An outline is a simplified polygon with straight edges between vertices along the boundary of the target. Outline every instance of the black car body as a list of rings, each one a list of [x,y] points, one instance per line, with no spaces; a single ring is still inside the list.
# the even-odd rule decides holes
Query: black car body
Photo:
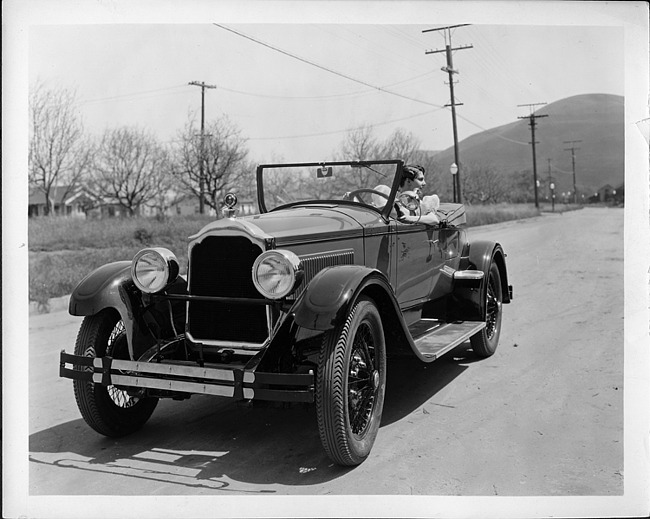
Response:
[[[334,461],[345,466],[361,463],[369,454],[381,421],[387,367],[391,356],[408,354],[428,363],[469,339],[476,354],[485,358],[496,351],[501,325],[502,305],[512,299],[503,248],[493,241],[467,241],[464,205],[443,203],[436,210],[440,222],[434,225],[400,222],[398,198],[403,163],[398,160],[260,165],[257,170],[259,215],[236,218],[236,196],[226,196],[226,217],[214,221],[189,238],[187,276],[181,276],[177,258],[167,249],[149,248],[139,252],[133,260],[106,264],[83,279],[70,297],[70,314],[85,316],[73,354],[61,353],[60,376],[74,379],[75,396],[82,415],[90,427],[107,436],[121,436],[139,429],[149,418],[159,398],[187,398],[193,394],[207,394],[236,399],[315,403],[322,446]],[[416,194],[405,201],[416,215],[423,210]]]

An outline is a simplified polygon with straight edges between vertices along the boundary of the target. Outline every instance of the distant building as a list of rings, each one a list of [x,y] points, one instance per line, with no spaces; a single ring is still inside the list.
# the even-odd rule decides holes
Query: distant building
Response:
[[[101,201],[87,211],[89,218],[98,219],[105,218],[128,217],[128,210],[124,207],[117,203],[103,202]]]
[[[607,184],[598,189],[598,190],[593,196],[589,197],[589,203],[610,203],[621,204],[624,202],[625,192],[625,188],[623,184],[616,188],[615,188],[608,184]]]
[[[188,196],[174,203],[166,212],[167,217],[177,215],[181,216],[198,215],[200,210],[198,198]],[[243,216],[250,215],[259,213],[256,200],[245,199],[243,200],[239,200],[237,206],[237,216]],[[207,205],[204,207],[206,214],[215,216],[215,211]]]
[[[199,214],[200,210],[199,200],[195,197],[186,196],[174,203],[167,212],[171,215],[186,216],[192,215]]]
[[[238,202],[237,206],[238,210],[237,215],[240,216],[245,216],[249,215],[258,214],[259,210],[256,201],[248,199],[246,199]]]
[[[611,185],[607,184],[598,189],[598,199],[600,202],[604,202],[609,200],[613,195],[611,194],[615,191],[614,189]]]
[[[71,190],[67,186],[58,186],[51,189],[50,196],[52,203],[52,215],[61,216],[97,219],[126,217],[130,214],[126,208],[113,200],[105,197],[101,198],[93,195],[80,186]],[[199,215],[199,200],[193,196],[184,196],[173,201],[164,211],[164,215],[169,217]],[[36,187],[29,190],[28,217],[38,217],[46,215],[46,202],[44,193]],[[243,216],[259,213],[256,200],[244,199],[237,204],[237,216]],[[154,217],[160,214],[161,209],[142,205],[139,209],[138,214],[144,217]],[[206,205],[204,210],[207,215],[215,216],[217,212]]]
[[[56,186],[51,189],[50,194],[52,205],[52,215],[57,216],[78,217],[85,218],[88,211],[96,202],[95,198],[81,187],[70,189],[70,186]],[[47,207],[45,193],[41,190],[37,188],[30,188],[28,200],[28,217],[34,217],[45,216]]]

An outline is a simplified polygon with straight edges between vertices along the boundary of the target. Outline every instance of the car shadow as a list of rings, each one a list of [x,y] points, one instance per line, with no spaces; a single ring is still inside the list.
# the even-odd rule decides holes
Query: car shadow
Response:
[[[390,358],[388,362],[387,379],[387,386],[381,426],[386,426],[402,419],[433,398],[436,394],[464,372],[468,368],[467,364],[480,360],[473,353],[468,342],[458,346],[434,362],[424,363],[411,356]]]
[[[334,480],[355,469],[337,466],[325,455],[319,439],[314,405],[288,405],[265,403],[251,405],[205,396],[194,396],[189,400],[180,402],[167,400],[161,401],[152,417],[142,430],[120,439],[106,438],[96,433],[80,419],[64,423],[30,435],[29,442],[30,461],[34,464],[100,474],[111,474],[139,480],[152,480],[164,483],[172,494],[174,485],[225,492],[268,494],[277,492],[273,485],[313,485]],[[462,345],[434,363],[424,364],[413,358],[390,359],[382,427],[400,420],[424,404],[462,373],[473,358],[466,346]],[[43,475],[54,473],[43,467],[31,481],[31,494],[59,494]],[[57,471],[57,481],[63,476]]]

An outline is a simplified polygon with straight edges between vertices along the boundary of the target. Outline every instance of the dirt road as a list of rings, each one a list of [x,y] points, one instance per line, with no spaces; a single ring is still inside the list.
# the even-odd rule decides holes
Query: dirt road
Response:
[[[208,397],[194,397],[188,402],[162,401],[143,431],[118,441],[101,437],[87,427],[77,412],[70,381],[57,378],[58,352],[64,348],[71,352],[80,319],[61,312],[30,318],[30,493],[34,495],[327,495],[610,496],[623,494],[623,211],[612,209],[586,209],[572,213],[545,215],[529,220],[471,229],[469,235],[499,240],[505,249],[515,297],[513,303],[505,306],[500,346],[493,358],[477,361],[465,343],[431,365],[405,360],[389,366],[384,419],[370,459],[352,470],[333,466],[320,447],[313,408],[250,407]]]

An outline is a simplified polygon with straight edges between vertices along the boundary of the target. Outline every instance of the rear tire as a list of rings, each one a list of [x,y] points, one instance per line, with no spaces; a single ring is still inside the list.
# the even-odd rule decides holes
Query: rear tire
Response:
[[[501,328],[503,299],[500,273],[497,265],[493,262],[488,270],[485,291],[485,299],[487,312],[486,319],[486,326],[478,333],[471,337],[470,341],[474,352],[478,356],[484,358],[488,357],[494,354],[498,345]]]
[[[120,437],[131,433],[141,428],[151,416],[158,402],[157,398],[140,398],[130,395],[125,391],[114,386],[105,386],[90,381],[74,380],[73,385],[76,402],[83,418],[89,426],[99,433],[109,437]],[[129,360],[126,333],[123,322],[113,309],[105,309],[97,314],[84,318],[75,345],[75,354],[92,358],[110,356],[116,359]],[[92,371],[93,367],[81,367],[77,369]]]
[[[384,334],[380,315],[373,301],[362,297],[354,306],[343,325],[325,333],[319,357],[316,387],[316,402],[318,426],[321,442],[328,456],[338,464],[346,466],[358,465],[368,457],[378,432],[383,408],[386,380],[386,358]]]

